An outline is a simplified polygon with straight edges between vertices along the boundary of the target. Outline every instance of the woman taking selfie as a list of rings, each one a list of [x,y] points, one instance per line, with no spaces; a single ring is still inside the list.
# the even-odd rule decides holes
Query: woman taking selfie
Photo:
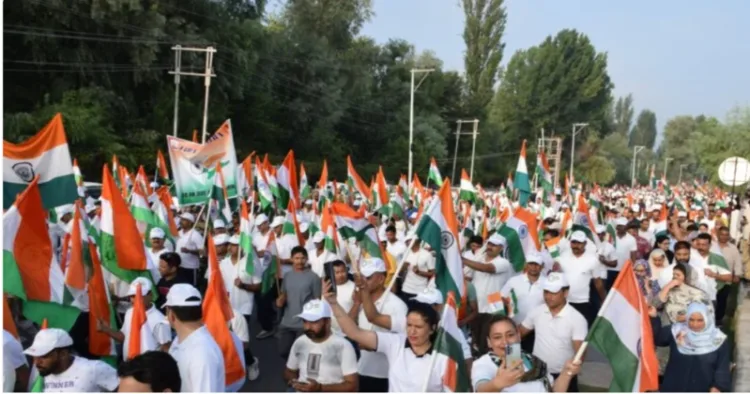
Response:
[[[389,392],[443,392],[442,376],[437,373],[430,374],[426,390],[423,387],[428,374],[432,371],[441,371],[445,370],[448,359],[444,354],[435,354],[436,359],[431,370],[430,366],[432,361],[433,346],[436,340],[439,315],[431,305],[415,302],[408,307],[406,333],[378,332],[361,329],[343,308],[338,304],[336,294],[331,291],[331,285],[326,281],[324,285],[324,298],[330,305],[343,333],[350,339],[358,343],[361,349],[378,352],[384,354],[388,361],[388,378]]]
[[[685,322],[686,317],[685,313],[689,304],[693,302],[697,302],[710,303],[709,299],[705,292],[686,283],[686,278],[687,272],[685,267],[679,264],[672,265],[672,280],[662,287],[657,297],[654,297],[651,304],[657,308],[663,307],[665,313],[670,323],[676,323]],[[709,305],[710,313],[713,313],[713,306]]]
[[[546,364],[541,360],[533,355],[522,352],[520,347],[521,337],[513,320],[505,316],[495,315],[489,322],[487,342],[490,351],[475,361],[472,370],[472,383],[476,392],[567,392],[570,382],[580,371],[580,362],[575,363],[571,360],[567,361],[563,371],[556,381],[547,370]]]
[[[686,314],[686,322],[661,327],[655,307],[650,307],[649,312],[656,346],[670,346],[670,355],[659,391],[666,392],[725,392],[731,390],[730,356],[730,348],[726,335],[714,326],[714,314],[708,310],[707,306],[700,302],[693,302],[688,306]]]

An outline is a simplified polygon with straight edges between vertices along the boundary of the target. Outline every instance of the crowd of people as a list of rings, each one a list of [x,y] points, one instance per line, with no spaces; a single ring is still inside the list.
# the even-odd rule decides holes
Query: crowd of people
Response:
[[[262,268],[248,274],[241,251],[242,233],[239,214],[228,224],[193,206],[174,211],[180,234],[171,242],[160,227],[150,230],[148,251],[161,276],[156,284],[142,277],[128,284],[113,275],[105,275],[120,326],[100,319],[92,323],[119,344],[114,364],[88,354],[89,315],[83,312],[69,333],[58,328],[41,328],[24,318],[17,300],[9,299],[11,315],[18,328],[18,338],[4,330],[4,391],[89,392],[113,391],[138,392],[235,392],[261,374],[281,376],[291,392],[445,392],[443,371],[451,359],[435,352],[439,324],[447,301],[435,282],[439,269],[435,251],[415,234],[422,210],[410,202],[403,216],[367,213],[388,259],[364,255],[353,235],[339,233],[336,253],[327,248],[317,208],[320,196],[317,190],[297,211],[299,236],[285,237],[284,211],[252,214],[252,243],[258,266],[267,269],[278,263],[278,272],[269,283]],[[525,256],[524,268],[517,271],[508,259],[509,241],[491,225],[489,231],[465,232],[484,227],[492,204],[513,209],[519,205],[510,192],[497,192],[485,201],[457,202],[465,292],[459,303],[457,322],[463,336],[458,340],[471,390],[479,392],[578,392],[578,376],[586,359],[577,356],[613,284],[626,264],[631,264],[648,305],[659,362],[661,391],[731,391],[731,351],[725,325],[741,296],[750,266],[750,192],[744,199],[701,196],[682,186],[680,200],[654,188],[614,188],[597,191],[598,205],[589,214],[596,234],[587,234],[565,219],[576,209],[576,199],[561,195],[534,198],[527,208],[538,216],[541,250]],[[219,262],[218,267],[234,316],[228,324],[245,372],[241,379],[227,382],[223,352],[204,325],[202,305],[211,271],[207,263],[207,239],[214,243]],[[145,304],[146,322],[156,348],[129,358],[133,301],[139,291]],[[284,370],[266,370],[252,350],[257,342],[274,338],[278,344],[278,354],[285,362]],[[58,210],[59,223],[49,229],[57,254],[62,253],[61,240],[72,217],[72,207]],[[85,210],[94,221],[101,209],[91,200]],[[359,210],[362,200],[336,195],[341,200]],[[257,324],[261,332],[251,337],[249,328]],[[488,223],[502,223],[497,214]]]

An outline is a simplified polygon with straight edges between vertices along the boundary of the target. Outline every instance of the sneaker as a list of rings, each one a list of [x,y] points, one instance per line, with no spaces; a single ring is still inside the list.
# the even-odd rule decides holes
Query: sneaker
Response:
[[[274,335],[274,330],[269,331],[263,330],[256,336],[256,339],[261,340],[268,338]]]
[[[247,379],[250,381],[255,381],[259,376],[259,361],[257,357],[255,357],[254,356],[252,365],[247,366]]]

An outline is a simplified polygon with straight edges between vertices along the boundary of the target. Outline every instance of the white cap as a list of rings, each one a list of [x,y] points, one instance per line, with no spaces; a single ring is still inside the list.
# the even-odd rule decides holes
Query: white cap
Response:
[[[661,210],[661,206],[656,204],[653,204],[649,209],[649,211],[659,211]]]
[[[311,205],[313,204],[313,200],[312,199],[308,199],[306,200],[305,201],[305,205]]]
[[[573,232],[570,237],[570,241],[573,242],[585,243],[587,240],[587,236],[582,231],[578,230]]]
[[[279,226],[281,226],[285,223],[285,219],[283,217],[279,216],[275,216],[270,226],[271,228],[275,228]]]
[[[411,298],[411,299],[425,304],[434,305],[439,305],[443,304],[443,297],[441,292],[437,289],[433,287],[427,286],[422,292]]]
[[[214,229],[218,229],[220,228],[225,229],[226,227],[226,226],[225,222],[221,219],[217,219],[213,221],[213,225]]]
[[[489,237],[488,242],[494,245],[499,246],[503,246],[503,247],[507,246],[507,242],[505,238],[501,235],[495,233]]]
[[[169,289],[164,306],[183,307],[200,306],[202,298],[200,293],[196,288],[189,284],[180,283],[174,285]],[[197,297],[197,300],[189,300],[187,299]]]
[[[595,232],[596,230],[597,234],[605,233],[607,231],[607,227],[603,225],[599,224],[598,223],[595,227]]]
[[[147,279],[142,277],[138,277],[132,281],[129,287],[128,291],[127,296],[136,296],[137,287],[140,283],[141,287],[141,295],[144,296],[150,292],[152,288],[151,282]]]
[[[257,215],[255,219],[255,223],[253,223],[257,226],[259,226],[264,223],[268,221],[268,216],[262,213],[258,215]]]
[[[315,322],[321,319],[331,317],[331,310],[330,306],[326,301],[317,299],[313,299],[304,304],[302,313],[301,313],[296,316],[305,321],[311,322]]]
[[[560,231],[561,229],[561,225],[559,222],[555,222],[551,224],[547,227],[547,228],[551,230],[555,230]]]
[[[180,219],[188,220],[189,221],[193,223],[195,222],[195,218],[194,215],[188,212],[187,212],[180,214]]]
[[[352,205],[354,206],[352,207],[360,207],[361,205],[361,201],[359,200],[355,200]]]
[[[681,211],[678,212],[678,217],[687,217],[687,212]]]
[[[150,240],[156,238],[160,239],[164,239],[166,234],[165,233],[163,229],[158,227],[153,227],[149,233]]]
[[[638,211],[640,210],[640,206],[636,204],[635,204],[631,206],[631,210],[634,211]]]
[[[50,328],[41,330],[37,333],[31,346],[23,352],[33,357],[39,357],[44,356],[56,349],[69,347],[73,345],[73,340],[67,332],[58,328]]]
[[[532,252],[527,256],[526,257],[526,263],[533,263],[541,265],[542,263],[542,257],[540,253],[536,252]]]
[[[615,220],[615,225],[618,226],[626,226],[628,225],[628,221],[627,218],[624,217],[620,217]]]
[[[213,237],[214,245],[221,245],[229,243],[230,239],[228,235],[226,234],[217,234],[217,235]]]
[[[553,272],[548,275],[546,280],[543,286],[543,290],[555,293],[559,292],[563,287],[570,287],[565,277],[562,273],[557,272]]]
[[[150,184],[151,188],[155,189],[159,187],[159,183],[154,181],[153,180]]]
[[[417,211],[415,211],[411,213],[408,217],[408,219],[416,219],[417,217]]]
[[[240,237],[236,234],[234,235],[232,235],[229,239],[229,243],[233,245],[239,245],[240,241]]]
[[[72,204],[64,204],[66,205],[59,206],[55,208],[56,212],[59,218],[67,214],[73,214],[74,210],[74,205]]]
[[[371,276],[376,273],[380,272],[384,273],[388,271],[387,270],[385,263],[382,259],[375,257],[362,260],[360,267],[360,273],[366,278]]]
[[[303,222],[299,224],[299,229],[301,233],[304,233],[308,231],[310,226],[309,227],[309,223],[305,222]]]
[[[324,241],[325,237],[324,233],[320,232],[316,232],[312,239],[313,243],[320,243]]]

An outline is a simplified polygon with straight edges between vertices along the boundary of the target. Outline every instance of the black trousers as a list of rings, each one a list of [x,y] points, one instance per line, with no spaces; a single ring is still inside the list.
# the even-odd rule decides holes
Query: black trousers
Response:
[[[607,272],[606,289],[607,293],[612,288],[619,274],[619,271],[615,271],[609,270]]]
[[[727,309],[727,303],[729,296],[731,293],[731,285],[727,283],[722,289],[717,292],[717,296],[715,312],[715,325],[722,325],[723,320]]]
[[[377,378],[360,375],[359,380],[359,392],[378,393],[384,393],[389,392],[389,380],[386,378]]]
[[[279,352],[281,356],[285,362],[287,361],[293,344],[297,338],[303,334],[303,330],[301,329],[298,330],[284,327],[280,327],[277,336],[278,340]]]
[[[521,342],[521,347],[523,351],[529,354],[533,353],[534,344],[535,340],[535,331],[532,331],[524,337]]]
[[[270,290],[265,294],[261,293],[257,293],[255,298],[257,307],[258,322],[262,330],[267,331],[272,331],[276,321],[276,317],[275,302],[278,296],[278,290],[275,283]]]
[[[249,342],[250,342],[250,338],[249,337],[248,346],[244,349],[245,363],[248,367],[254,363],[254,356],[250,347]],[[243,317],[245,318],[248,329],[248,332],[252,332],[251,328],[250,330],[251,324],[251,319],[252,315],[244,315],[243,313]]]
[[[413,302],[415,301],[411,299],[417,295],[413,294],[402,291],[398,291],[398,295],[404,303],[408,305]]]
[[[574,376],[571,380],[569,385],[568,388],[567,392],[579,392],[578,384],[577,379],[578,376]],[[559,376],[560,376],[560,373],[553,373],[551,374],[556,381]]]
[[[571,306],[583,315],[587,322],[589,330],[593,324],[594,318],[594,314],[592,313],[592,309],[589,302],[583,303],[575,303],[569,302],[570,307]]]
[[[178,270],[184,278],[188,278],[193,286],[197,288],[198,288],[198,268],[194,269],[178,267]]]

